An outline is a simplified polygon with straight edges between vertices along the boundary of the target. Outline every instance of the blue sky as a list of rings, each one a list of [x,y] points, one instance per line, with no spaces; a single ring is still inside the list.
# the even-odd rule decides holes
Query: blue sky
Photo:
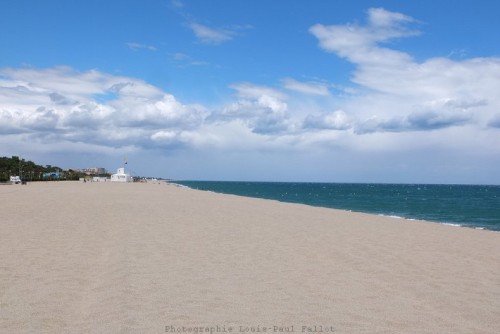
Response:
[[[126,157],[132,173],[179,179],[359,182],[500,183],[500,22],[496,16],[500,9],[498,1],[286,1],[240,0],[186,1],[179,0],[111,1],[20,0],[1,3],[0,40],[0,155],[19,155],[26,159],[67,168],[104,167],[114,171]]]

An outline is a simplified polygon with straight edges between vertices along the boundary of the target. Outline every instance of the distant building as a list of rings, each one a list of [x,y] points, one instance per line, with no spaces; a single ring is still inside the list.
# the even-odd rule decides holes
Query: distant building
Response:
[[[88,175],[99,175],[106,174],[106,172],[105,168],[99,167],[95,167],[91,168],[87,168],[80,170],[84,173]]]
[[[111,182],[132,182],[133,180],[133,179],[130,174],[126,174],[125,172],[125,168],[119,168],[116,174],[112,174],[111,177]]]

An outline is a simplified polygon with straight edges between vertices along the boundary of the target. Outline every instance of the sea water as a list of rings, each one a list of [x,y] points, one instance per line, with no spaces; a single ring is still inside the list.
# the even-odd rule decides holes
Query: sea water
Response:
[[[372,184],[350,183],[302,183],[280,182],[233,182],[211,181],[177,181],[174,182],[195,189],[252,197],[277,200],[287,202],[376,214],[409,219],[417,219],[468,227],[500,231],[500,186],[490,185],[440,185],[418,184]]]

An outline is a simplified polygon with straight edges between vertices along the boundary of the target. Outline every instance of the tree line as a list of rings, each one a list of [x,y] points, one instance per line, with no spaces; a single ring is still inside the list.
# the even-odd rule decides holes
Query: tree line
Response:
[[[27,181],[56,180],[77,180],[86,175],[83,173],[72,169],[66,170],[56,166],[48,165],[45,166],[39,165],[31,161],[23,159],[17,156],[12,156],[11,158],[5,157],[0,157],[0,182],[5,182],[10,180],[10,176],[18,176],[23,180]],[[50,173],[54,175],[46,175]]]

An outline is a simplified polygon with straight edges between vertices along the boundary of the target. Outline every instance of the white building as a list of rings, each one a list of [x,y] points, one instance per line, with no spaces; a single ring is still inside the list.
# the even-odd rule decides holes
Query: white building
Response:
[[[14,183],[15,184],[20,184],[21,182],[21,180],[19,176],[10,176],[10,182]]]
[[[130,174],[126,174],[125,171],[125,167],[124,169],[123,167],[118,169],[116,174],[112,174],[111,177],[111,182],[132,182],[133,180]]]

